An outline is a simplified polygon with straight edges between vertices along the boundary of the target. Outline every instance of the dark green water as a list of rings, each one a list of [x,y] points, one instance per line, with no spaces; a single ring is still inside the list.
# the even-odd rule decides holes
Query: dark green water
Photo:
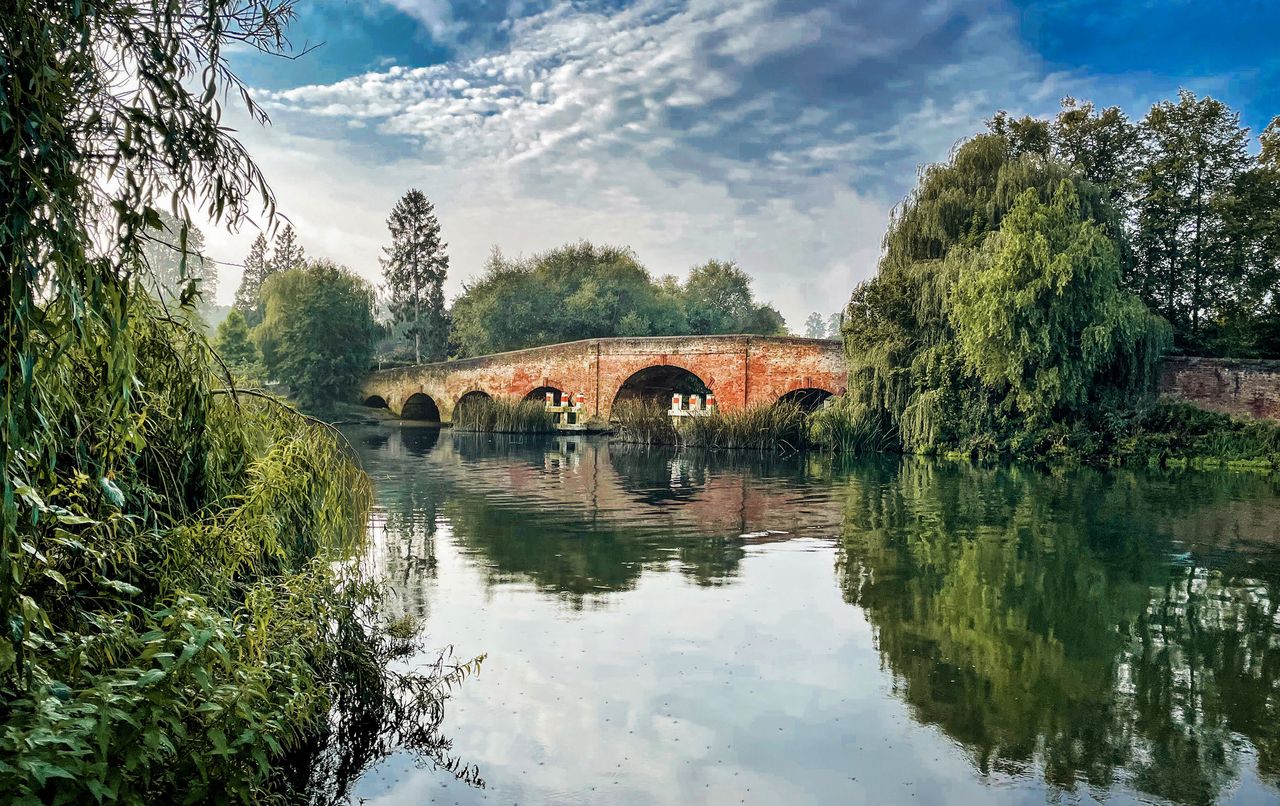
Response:
[[[488,654],[482,670],[449,701],[445,729],[457,757],[479,767],[480,789],[399,753],[366,773],[354,793],[372,803],[830,804],[834,803],[1277,802],[1280,792],[1280,481],[1249,474],[1044,472],[891,458],[837,462],[819,456],[786,460],[611,446],[602,439],[505,439],[434,431],[365,428],[350,432],[378,489],[370,558],[394,589],[393,608],[425,617],[432,647],[452,643],[460,657]]]

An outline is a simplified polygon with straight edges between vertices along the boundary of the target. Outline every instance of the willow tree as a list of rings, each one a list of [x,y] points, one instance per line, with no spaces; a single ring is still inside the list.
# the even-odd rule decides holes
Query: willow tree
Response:
[[[1154,372],[1167,328],[1136,296],[1123,290],[1119,248],[1095,221],[1082,217],[1079,197],[1072,181],[1060,181],[1050,202],[1042,203],[1035,188],[1024,191],[997,231],[986,238],[980,248],[957,255],[960,270],[949,313],[961,357],[985,387],[1009,394],[1009,409],[1019,416],[1047,421],[1055,417],[1078,417],[1103,394],[1120,392],[1120,403],[1133,402],[1126,395],[1141,395],[1154,384]]]
[[[439,706],[427,684],[408,696],[379,675],[393,643],[371,629],[367,586],[339,577],[331,553],[362,538],[370,490],[367,478],[350,460],[334,433],[270,402],[237,394],[214,368],[205,338],[157,304],[139,270],[148,237],[163,228],[166,211],[188,232],[193,210],[222,225],[236,225],[257,209],[274,216],[275,199],[248,153],[221,119],[223,105],[236,94],[254,120],[266,120],[226,61],[231,48],[283,53],[293,6],[288,0],[12,0],[0,15],[0,176],[5,215],[0,225],[0,412],[3,516],[0,526],[0,791],[16,803],[157,802],[173,799],[262,802],[279,761],[333,724],[330,707],[372,694],[393,712],[406,702]]]
[[[881,431],[910,451],[964,448],[983,451],[1011,449],[1012,432],[1025,425],[1018,408],[1020,403],[1004,384],[990,384],[990,368],[980,364],[976,351],[962,352],[957,334],[955,304],[960,289],[973,282],[984,263],[974,261],[975,250],[998,249],[987,243],[1017,205],[1027,206],[1026,193],[1046,203],[1073,172],[1057,160],[1029,151],[999,134],[984,134],[959,146],[948,163],[929,166],[922,173],[918,186],[897,209],[889,224],[877,277],[855,288],[842,325],[849,368],[849,404],[858,418],[875,418]],[[1081,180],[1075,186],[1074,217],[1092,223],[1087,236],[1107,238],[1119,247],[1122,237],[1118,218],[1107,201],[1108,191]],[[1054,295],[1015,294],[1005,301],[1022,309],[1004,310],[999,315],[1051,321],[1065,314],[1065,298]],[[1031,433],[1024,432],[1017,441],[1024,446]]]

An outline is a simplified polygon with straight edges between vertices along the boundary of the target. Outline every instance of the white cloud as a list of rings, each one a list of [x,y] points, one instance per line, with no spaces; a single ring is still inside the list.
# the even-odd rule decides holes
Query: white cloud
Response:
[[[622,10],[598,11],[564,3],[510,23],[501,50],[423,67],[394,66],[330,83],[257,94],[277,119],[277,128],[247,135],[310,251],[333,256],[374,279],[386,212],[405,189],[420,186],[436,204],[452,257],[450,292],[478,270],[493,243],[510,253],[529,253],[581,238],[632,245],[654,274],[677,273],[710,257],[735,258],[756,278],[757,293],[776,303],[796,328],[811,309],[827,314],[841,307],[854,283],[872,274],[888,210],[912,180],[915,164],[942,158],[953,142],[970,133],[1000,105],[1052,105],[1071,77],[1048,76],[1016,46],[1009,17],[966,17],[987,0],[939,0],[922,9],[833,7],[785,13],[771,0],[643,0]],[[419,0],[394,0],[435,34],[457,24],[445,4]],[[217,237],[209,242],[242,254],[249,238]],[[226,277],[222,297],[233,294],[234,278]]]

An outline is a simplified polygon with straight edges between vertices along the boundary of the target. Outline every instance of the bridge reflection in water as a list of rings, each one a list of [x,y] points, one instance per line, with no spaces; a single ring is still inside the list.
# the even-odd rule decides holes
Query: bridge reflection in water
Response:
[[[839,799],[903,800],[931,790],[939,800],[1026,801],[1064,792],[1123,801],[1136,798],[1203,804],[1234,794],[1246,800],[1274,800],[1280,772],[1280,516],[1275,479],[1235,474],[1043,472],[887,458],[842,464],[823,457],[764,458],[746,454],[677,453],[568,438],[525,441],[405,429],[399,432],[353,432],[380,492],[371,559],[391,578],[401,608],[424,616],[440,641],[477,629],[487,651],[513,667],[539,660],[503,685],[542,686],[513,701],[479,683],[460,724],[485,735],[510,721],[537,735],[533,714],[557,714],[557,697],[599,701],[577,714],[606,713],[647,725],[649,707],[696,724],[709,751],[726,741],[720,763],[771,775],[768,792],[800,803]],[[607,784],[612,766],[576,758],[584,743],[615,741],[630,754],[667,754],[631,735],[574,723],[581,736],[556,735],[526,752],[547,752],[545,779],[521,777],[529,759],[475,758],[488,780],[536,801],[552,788]],[[698,793],[651,790],[635,779],[614,802],[685,802]],[[640,646],[680,671],[615,667]],[[948,740],[939,744],[899,724],[889,702]],[[556,669],[545,641],[574,642],[583,653]],[[537,621],[538,598],[583,621]],[[948,741],[960,747],[970,772],[947,766]],[[787,568],[806,569],[784,586],[764,584]],[[460,605],[468,574],[486,592]],[[737,591],[762,600],[726,613],[719,602],[742,601]],[[708,771],[707,786],[752,799]],[[847,710],[855,700],[880,715],[870,722]],[[792,657],[762,646],[781,635]],[[450,580],[434,577],[437,561],[448,562]],[[636,609],[652,609],[656,623],[637,621]],[[736,715],[756,714],[746,734]],[[677,599],[689,610],[675,616],[667,605]]]

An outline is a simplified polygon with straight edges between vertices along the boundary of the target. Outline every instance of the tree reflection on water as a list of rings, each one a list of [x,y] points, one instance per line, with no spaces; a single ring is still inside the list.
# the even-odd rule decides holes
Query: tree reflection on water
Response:
[[[1275,557],[1235,557],[1223,566],[1215,564],[1216,545],[1194,553],[1176,550],[1170,524],[1190,509],[1232,499],[1235,487],[1266,482],[1227,476],[1185,477],[1180,484],[1142,484],[1126,473],[1108,476],[1082,472],[1058,476],[1017,469],[983,469],[906,460],[890,478],[853,471],[837,566],[846,600],[864,609],[875,630],[877,649],[918,721],[939,726],[966,747],[979,771],[1026,773],[1038,767],[1047,783],[1069,790],[1082,782],[1103,792],[1120,778],[1140,791],[1181,803],[1212,802],[1236,778],[1243,736],[1257,751],[1259,772],[1274,783],[1278,775],[1277,682],[1280,658],[1277,648]]]

